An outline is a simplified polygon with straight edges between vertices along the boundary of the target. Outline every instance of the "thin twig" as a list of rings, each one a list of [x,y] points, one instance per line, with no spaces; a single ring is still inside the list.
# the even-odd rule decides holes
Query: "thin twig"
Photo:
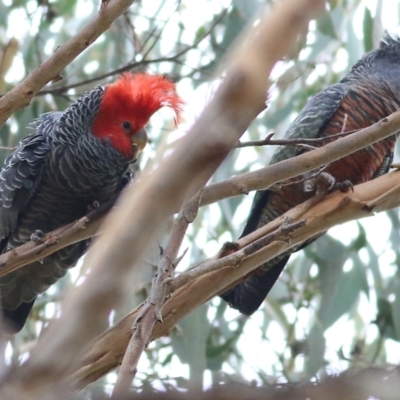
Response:
[[[344,115],[344,120],[342,125],[341,134],[345,133],[346,128],[348,119],[348,115],[346,112]]]
[[[269,133],[266,138],[261,140],[249,141],[243,142],[239,141],[235,148],[240,148],[261,146],[270,145],[284,145],[289,146],[308,145],[324,144],[338,138],[344,137],[354,133],[360,130],[360,129],[348,131],[344,131],[343,128],[345,125],[346,119],[342,127],[342,131],[340,133],[324,137],[310,138],[271,139],[276,133]],[[345,119],[347,115],[345,114]]]
[[[294,177],[282,182],[279,182],[276,184],[273,186],[279,189],[285,186],[302,183],[310,180],[317,177],[318,176],[326,169],[329,164],[325,164],[325,165],[320,166],[316,171],[309,174],[309,176],[306,172],[301,178]]]
[[[325,164],[333,162],[357,151],[362,148],[367,147],[396,133],[400,124],[400,111],[397,111],[370,126],[345,137],[339,139],[322,147],[286,160],[278,162],[261,169],[243,174],[239,177],[235,176],[222,182],[211,184],[206,187],[203,194],[201,206],[211,204],[224,198],[233,197],[245,194],[255,189],[256,184],[258,189],[266,189],[277,183],[317,168]]]
[[[177,53],[171,56],[155,58],[156,59],[144,59],[140,61],[131,62],[124,66],[86,80],[60,87],[54,87],[42,90],[35,95],[59,94],[75,88],[81,86],[100,81],[112,76],[128,71],[140,69],[148,65],[164,62],[176,62],[181,57],[191,50],[196,48],[204,40],[211,34],[215,27],[223,18],[228,10],[224,10],[215,20],[207,31],[191,45],[187,46]]]

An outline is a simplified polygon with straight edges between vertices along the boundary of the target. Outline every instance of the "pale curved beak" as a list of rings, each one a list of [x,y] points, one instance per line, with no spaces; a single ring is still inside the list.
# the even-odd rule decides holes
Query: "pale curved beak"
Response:
[[[143,128],[139,130],[139,131],[132,135],[131,139],[132,141],[132,147],[136,148],[136,152],[138,153],[142,151],[146,145],[148,140],[147,131]]]

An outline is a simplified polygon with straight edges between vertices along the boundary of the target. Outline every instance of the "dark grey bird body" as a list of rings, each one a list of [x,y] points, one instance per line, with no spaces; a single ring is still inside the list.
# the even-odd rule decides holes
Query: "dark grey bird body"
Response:
[[[400,108],[400,43],[398,38],[387,37],[380,43],[380,48],[367,54],[353,66],[351,70],[339,83],[332,85],[319,93],[310,100],[289,128],[286,138],[309,138],[328,137],[345,131],[352,132],[368,126],[387,116]],[[370,180],[387,172],[391,165],[396,138],[396,134],[382,141],[328,165],[324,170],[336,182],[350,181],[354,185]],[[271,260],[264,264],[254,273],[247,277],[244,281],[225,293],[221,297],[240,312],[249,315],[256,311],[278,278],[292,253],[311,242],[307,242],[295,249]],[[264,190],[256,193],[250,215],[242,235],[243,236],[266,224],[314,195],[315,191],[305,190],[305,183],[296,183],[302,176],[290,180],[290,184],[277,191]],[[275,163],[295,156],[303,152],[299,148],[287,146],[278,148],[270,163]]]
[[[97,87],[76,102],[64,112],[53,112],[42,115],[33,125],[35,132],[21,141],[16,150],[6,160],[0,175],[0,251],[6,252],[30,240],[32,234],[37,230],[46,233],[80,218],[86,214],[94,202],[103,203],[116,197],[130,179],[129,160],[107,142],[96,137],[91,133],[91,124],[98,111],[104,91],[103,87]],[[88,246],[88,240],[68,246],[45,258],[40,262],[35,262],[0,278],[0,301],[6,330],[11,332],[19,330],[23,325],[35,298],[66,273],[68,268],[72,267],[82,255]]]

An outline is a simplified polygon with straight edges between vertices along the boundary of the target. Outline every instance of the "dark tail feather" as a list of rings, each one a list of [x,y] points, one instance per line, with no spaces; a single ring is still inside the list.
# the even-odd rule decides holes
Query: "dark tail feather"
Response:
[[[252,315],[260,306],[275,283],[279,277],[290,256],[286,256],[265,272],[260,274],[256,273],[248,277],[242,282],[221,295],[220,297],[232,307],[238,310],[245,315]]]
[[[1,309],[1,323],[0,327],[1,331],[7,334],[15,334],[19,332],[23,327],[25,323],[35,301],[35,299],[28,303],[23,303],[13,310],[8,309],[4,308]]]

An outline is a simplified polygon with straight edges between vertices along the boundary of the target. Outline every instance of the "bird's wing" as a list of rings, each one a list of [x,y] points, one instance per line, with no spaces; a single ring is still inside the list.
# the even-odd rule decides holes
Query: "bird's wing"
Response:
[[[285,136],[286,139],[313,138],[319,138],[323,128],[335,113],[350,89],[349,84],[338,83],[328,87],[311,98],[290,126]],[[272,157],[271,164],[296,156],[301,152],[301,148],[294,146],[280,146]]]
[[[318,138],[323,128],[330,119],[335,113],[351,87],[343,83],[337,83],[327,88],[311,98],[297,117],[290,126],[285,136],[286,139],[310,138]],[[262,209],[267,206],[269,193],[272,193],[268,190],[263,190],[257,192],[254,198],[250,215],[242,235],[244,236],[257,229],[258,224]],[[302,150],[295,146],[280,146],[272,157],[271,164],[291,158],[299,154]],[[263,224],[267,223],[263,220]]]
[[[51,144],[51,138],[41,132],[36,132],[23,139],[13,153],[6,159],[0,175],[0,240],[4,240],[16,228],[19,216],[25,209],[29,200],[35,192],[40,182],[41,173],[45,165],[45,160],[48,155]]]
[[[315,138],[319,137],[324,127],[336,112],[349,90],[349,85],[339,83],[329,87],[316,95],[310,100],[290,126],[285,136],[289,139],[298,138]],[[248,277],[241,283],[221,295],[223,299],[246,315],[250,315],[257,310],[278,278],[289,258],[288,254],[283,254],[266,263],[259,272]],[[254,198],[252,208],[242,236],[246,235],[272,220],[277,216],[273,208],[269,206],[271,190],[263,190],[257,192]],[[291,158],[299,154],[302,150],[293,146],[281,146],[275,153],[272,159],[271,164]]]

